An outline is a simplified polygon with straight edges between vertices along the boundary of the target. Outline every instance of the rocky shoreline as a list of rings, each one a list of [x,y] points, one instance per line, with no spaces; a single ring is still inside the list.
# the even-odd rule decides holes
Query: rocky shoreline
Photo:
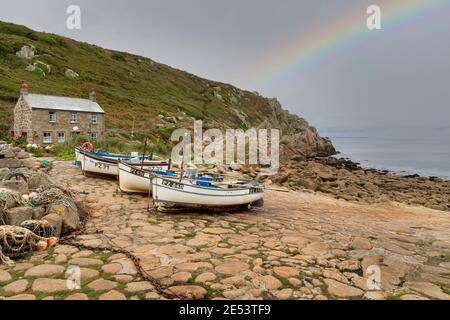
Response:
[[[277,175],[271,178],[272,183],[294,190],[307,190],[321,193],[349,201],[369,204],[393,201],[415,206],[422,206],[437,210],[450,211],[450,182],[437,177],[424,177],[417,175],[410,175],[404,176],[384,170],[368,169],[362,168],[359,164],[347,159],[332,157],[318,157],[307,159],[300,157],[295,157],[283,164]]]

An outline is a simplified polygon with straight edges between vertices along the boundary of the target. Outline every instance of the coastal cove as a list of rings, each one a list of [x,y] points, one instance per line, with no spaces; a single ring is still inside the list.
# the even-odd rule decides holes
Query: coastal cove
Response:
[[[364,168],[374,168],[380,170],[388,170],[396,173],[400,175],[409,175],[416,174],[430,177],[435,176],[446,180],[450,180],[450,139],[445,136],[440,136],[436,135],[435,137],[423,138],[381,137],[333,137],[331,138],[336,149],[341,152],[337,157],[348,158],[355,162],[359,163]]]

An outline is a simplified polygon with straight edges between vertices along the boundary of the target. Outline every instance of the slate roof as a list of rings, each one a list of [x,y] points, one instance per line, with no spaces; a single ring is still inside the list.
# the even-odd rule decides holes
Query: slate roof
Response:
[[[56,110],[63,111],[84,112],[95,113],[105,113],[98,103],[92,101],[88,99],[73,98],[67,97],[51,96],[36,94],[29,94],[24,96],[25,99],[30,106],[34,109]]]

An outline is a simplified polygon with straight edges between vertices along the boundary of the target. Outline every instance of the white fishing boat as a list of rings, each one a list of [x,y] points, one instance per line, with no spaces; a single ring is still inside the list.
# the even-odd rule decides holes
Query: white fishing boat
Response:
[[[76,161],[75,163],[79,166],[81,166],[81,161],[84,154],[87,154],[95,156],[100,158],[104,158],[112,160],[114,160],[117,162],[120,160],[132,161],[133,160],[142,161],[143,158],[145,162],[146,161],[152,161],[152,157],[150,156],[142,157],[144,156],[135,155],[131,155],[115,154],[107,152],[96,152],[87,150],[83,150],[82,147],[75,147],[74,149],[76,156]]]
[[[86,175],[92,175],[101,176],[107,178],[113,178],[117,177],[118,173],[118,164],[116,160],[105,158],[99,157],[86,153],[80,153],[79,161],[80,161],[82,171]]]
[[[81,161],[81,168],[85,175],[92,175],[99,176],[107,178],[117,178],[119,175],[119,162],[125,160],[119,160],[96,156],[90,153],[86,152],[81,152],[80,163]],[[167,169],[169,165],[167,161],[154,161],[146,160],[142,163],[142,158],[138,158],[127,161],[129,167],[141,167],[146,170],[156,170],[160,168]]]
[[[258,183],[254,182],[250,182],[245,184],[228,184],[194,180],[182,180],[158,176],[152,177],[152,194],[154,202],[157,207],[163,205],[168,205],[172,207],[191,207],[212,208],[217,207],[222,208],[231,207],[248,206],[248,205],[257,207],[263,204],[264,187]]]
[[[172,174],[168,170],[170,165],[166,162],[155,162],[153,166],[148,166],[148,165],[143,168],[138,165],[133,165],[124,161],[119,161],[118,165],[119,179],[119,185],[120,189],[124,192],[133,193],[143,193],[148,194],[151,190],[151,180],[152,176],[158,173],[163,174]]]

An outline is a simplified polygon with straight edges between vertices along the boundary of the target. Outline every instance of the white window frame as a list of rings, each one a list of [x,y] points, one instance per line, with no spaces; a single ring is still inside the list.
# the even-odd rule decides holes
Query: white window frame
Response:
[[[70,123],[73,124],[75,124],[79,122],[77,120],[78,116],[77,118],[77,113],[71,113],[70,116]]]
[[[57,132],[57,139],[58,143],[62,143],[66,141],[66,132]],[[62,135],[62,137],[59,136]]]
[[[98,115],[96,114],[91,114],[91,123],[93,124],[97,124],[98,122]]]
[[[43,132],[43,143],[46,144],[51,144],[52,142],[52,133],[50,132]],[[48,136],[45,135],[49,134],[48,135]]]
[[[57,113],[54,111],[49,111],[49,122],[52,123],[56,123],[57,121]]]
[[[93,140],[97,140],[98,134],[95,132],[90,132],[89,136],[90,134],[90,139]]]

